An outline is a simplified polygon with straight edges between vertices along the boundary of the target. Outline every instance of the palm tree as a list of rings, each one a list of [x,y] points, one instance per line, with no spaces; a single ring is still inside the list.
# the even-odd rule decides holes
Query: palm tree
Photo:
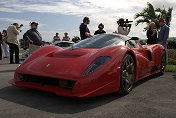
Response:
[[[150,22],[155,22],[157,29],[159,29],[159,26],[158,21],[160,18],[164,18],[166,21],[166,23],[169,27],[170,25],[172,13],[173,8],[169,8],[168,11],[164,9],[158,8],[155,9],[152,4],[148,2],[147,4],[147,8],[143,9],[142,12],[136,13],[135,15],[135,19],[137,19],[136,22],[136,26],[141,23],[144,24],[142,23],[147,23],[147,26],[148,26]],[[147,28],[146,26],[144,29],[144,31],[148,29]]]
[[[169,27],[170,25],[172,14],[172,12],[173,8],[168,8],[167,12],[164,7],[164,9],[158,8],[157,7],[155,11],[159,13],[158,17],[160,18],[164,18],[166,22],[166,23]]]

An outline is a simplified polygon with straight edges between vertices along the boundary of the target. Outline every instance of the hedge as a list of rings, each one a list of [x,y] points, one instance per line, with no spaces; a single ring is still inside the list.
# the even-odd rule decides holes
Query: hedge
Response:
[[[167,42],[169,43],[167,45],[168,49],[176,49],[176,41],[172,40],[174,41],[169,40]]]

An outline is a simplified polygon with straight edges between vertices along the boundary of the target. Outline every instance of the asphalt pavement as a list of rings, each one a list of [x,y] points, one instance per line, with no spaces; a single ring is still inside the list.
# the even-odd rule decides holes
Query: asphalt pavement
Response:
[[[116,93],[90,98],[83,98],[79,99],[75,98],[69,98],[58,96],[54,94],[36,90],[24,88],[18,88],[8,84],[9,80],[13,79],[13,75],[16,68],[19,64],[9,64],[8,59],[0,60],[0,118],[176,118],[176,73],[170,73],[168,72],[161,76],[155,75],[148,77],[136,83],[134,88],[127,96],[122,96]]]

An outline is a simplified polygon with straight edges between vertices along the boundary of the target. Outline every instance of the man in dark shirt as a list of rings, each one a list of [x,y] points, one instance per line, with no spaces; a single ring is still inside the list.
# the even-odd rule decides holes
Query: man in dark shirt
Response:
[[[169,35],[169,30],[170,30],[168,26],[167,27],[165,19],[160,19],[159,22],[160,27],[160,31],[158,35],[158,44],[160,44],[164,46],[166,50],[166,63],[168,66],[168,60],[167,47],[167,42]]]
[[[38,23],[34,22],[32,22],[31,25],[31,29],[26,32],[23,36],[23,39],[28,40],[29,40],[30,44],[29,45],[29,53],[31,54],[35,51],[41,47],[42,43],[42,39],[41,34],[37,31],[38,25]]]
[[[82,22],[79,28],[80,28],[80,34],[81,40],[83,40],[87,38],[91,37],[90,31],[89,30],[87,26],[90,22],[89,18],[88,17],[84,17],[83,22],[83,24]]]
[[[98,34],[107,33],[103,30],[104,28],[104,26],[101,22],[98,26],[99,29],[96,31],[95,31],[94,35]]]

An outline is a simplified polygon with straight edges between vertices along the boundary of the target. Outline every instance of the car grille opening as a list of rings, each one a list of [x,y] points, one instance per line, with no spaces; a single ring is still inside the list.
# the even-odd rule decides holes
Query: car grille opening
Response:
[[[72,89],[75,83],[75,82],[70,80],[58,79],[45,77],[37,76],[22,74],[18,74],[18,77],[21,81],[28,82],[40,83],[43,87],[45,85],[50,85],[57,86],[68,89]]]

